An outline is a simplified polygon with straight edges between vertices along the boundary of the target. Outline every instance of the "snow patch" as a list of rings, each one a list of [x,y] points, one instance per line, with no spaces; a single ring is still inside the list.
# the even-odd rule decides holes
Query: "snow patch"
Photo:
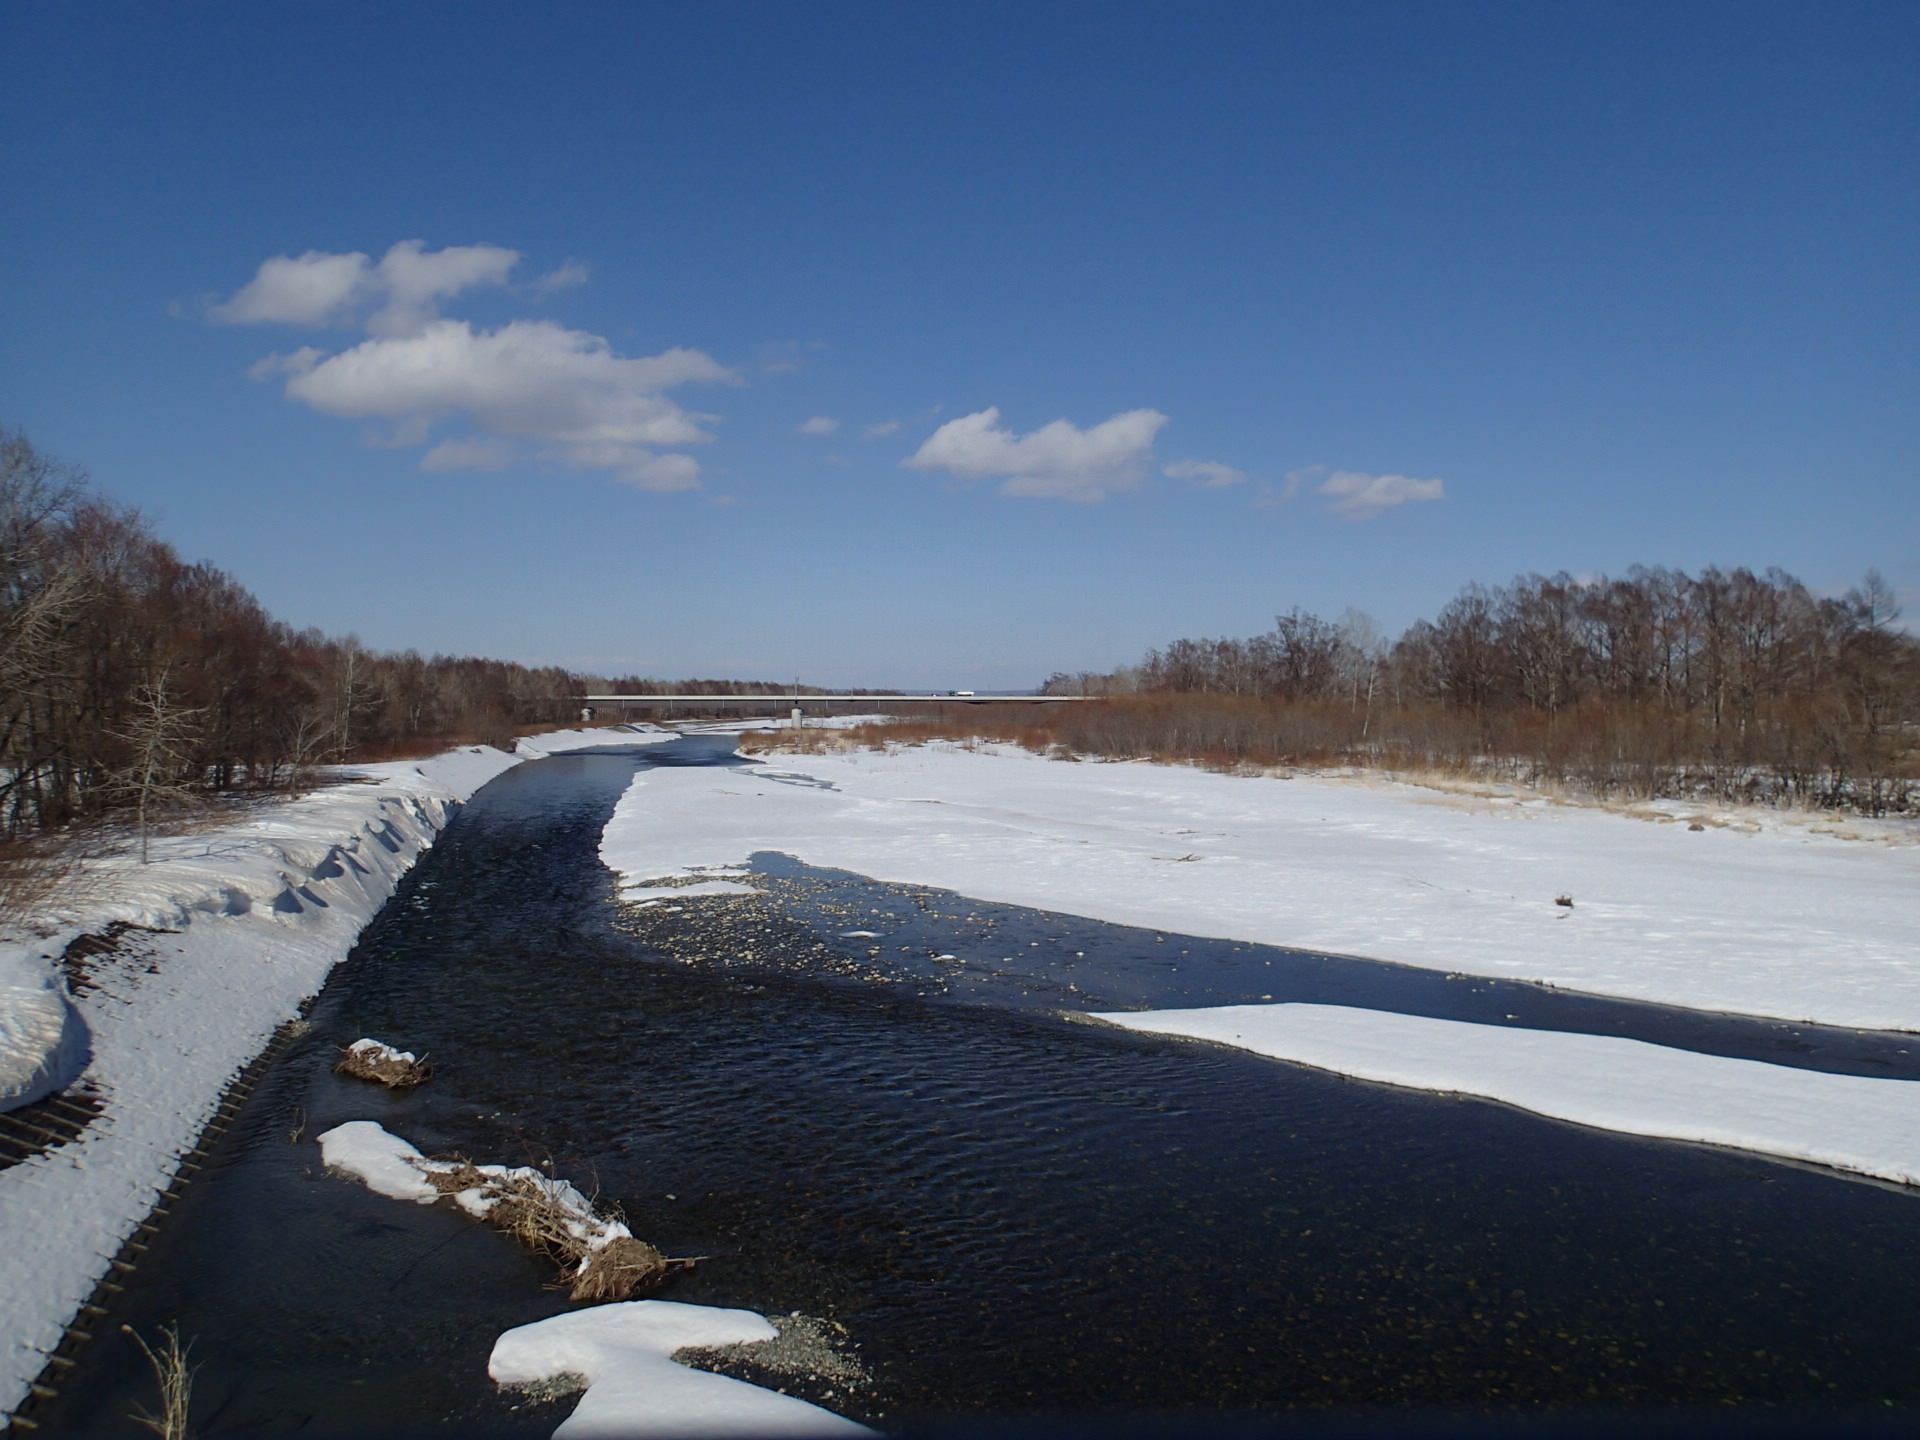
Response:
[[[677,733],[652,724],[637,724],[551,731],[519,738],[515,743],[514,753],[523,759],[542,758],[577,750],[667,743],[680,738]]]
[[[752,895],[759,893],[756,887],[734,881],[711,880],[682,885],[650,885],[644,884],[623,886],[620,892],[623,900],[642,903],[665,899],[723,896]]]
[[[79,1077],[89,1059],[88,1032],[59,977],[38,957],[0,945],[0,1111],[15,1109],[63,1089]]]
[[[565,1220],[565,1229],[590,1251],[602,1249],[617,1239],[633,1238],[626,1224],[597,1215],[589,1198],[568,1181],[549,1176],[532,1167],[510,1167],[497,1164],[473,1165],[427,1158],[407,1141],[388,1132],[378,1122],[363,1120],[344,1123],[317,1136],[326,1167],[362,1181],[374,1192],[391,1198],[431,1204],[444,1193],[426,1178],[468,1168],[484,1182],[452,1194],[460,1209],[477,1219],[485,1219],[499,1203],[523,1187],[538,1191]]]
[[[351,1043],[346,1050],[371,1060],[410,1064],[418,1063],[416,1055],[410,1051],[400,1051],[391,1046],[372,1038],[362,1038]]]
[[[317,1136],[324,1163],[328,1168],[359,1179],[377,1194],[400,1200],[432,1205],[440,1194],[424,1177],[425,1158],[412,1144],[389,1133],[378,1122],[363,1120],[344,1123]]]
[[[502,1386],[533,1385],[577,1374],[588,1386],[574,1413],[555,1430],[556,1437],[852,1436],[875,1433],[855,1422],[804,1401],[735,1379],[682,1366],[670,1358],[678,1350],[770,1341],[778,1334],[765,1318],[748,1311],[648,1300],[606,1305],[568,1313],[508,1331],[496,1341],[489,1360],[489,1375]]]
[[[1623,1038],[1505,1027],[1324,1005],[1285,1003],[1095,1015],[1095,1019],[1138,1032],[1205,1040],[1370,1081],[1494,1100],[1556,1119],[1637,1135],[1702,1143],[1796,1160],[1910,1185],[1920,1183],[1920,1082],[1830,1074],[1665,1047]]]

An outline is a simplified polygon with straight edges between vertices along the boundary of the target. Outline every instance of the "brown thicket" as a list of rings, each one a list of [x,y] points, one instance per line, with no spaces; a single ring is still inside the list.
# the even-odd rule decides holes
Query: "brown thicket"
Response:
[[[1892,592],[1876,575],[1842,597],[1819,597],[1782,571],[1636,569],[1618,579],[1523,576],[1504,588],[1467,587],[1437,615],[1389,643],[1356,611],[1335,622],[1294,609],[1260,637],[1177,640],[1116,673],[1052,676],[1047,689],[1115,698],[1048,716],[970,708],[943,718],[942,733],[983,733],[1091,756],[1149,755],[1219,764],[1345,763],[1432,768],[1574,784],[1603,793],[1700,794],[1900,813],[1920,806],[1920,642],[1899,630]],[[589,690],[781,695],[795,687],[770,682],[602,680],[482,658],[388,654],[273,620],[247,590],[211,565],[184,563],[136,514],[92,495],[80,473],[37,452],[22,434],[0,428],[0,839],[123,811],[137,815],[187,795],[289,786],[313,763],[419,754],[571,720]]]
[[[1634,570],[1621,579],[1526,576],[1498,589],[1470,585],[1431,621],[1419,621],[1390,645],[1355,611],[1335,622],[1295,610],[1251,640],[1177,640],[1121,672],[1052,676],[1045,691],[1110,697],[1036,715],[1030,707],[962,707],[846,738],[848,743],[976,734],[1059,755],[1186,760],[1220,767],[1349,764],[1561,784],[1600,795],[1685,796],[1896,813],[1920,810],[1920,640],[1897,629],[1898,607],[1878,574],[1841,597],[1819,597],[1783,572]]]

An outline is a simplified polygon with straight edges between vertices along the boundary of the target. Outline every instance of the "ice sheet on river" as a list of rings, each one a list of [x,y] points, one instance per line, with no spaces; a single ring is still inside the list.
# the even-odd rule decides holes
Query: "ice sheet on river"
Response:
[[[1104,1014],[1093,1017],[1134,1031],[1205,1040],[1366,1080],[1494,1100],[1546,1116],[1625,1133],[1703,1143],[1794,1159],[1901,1183],[1920,1184],[1920,1083],[1825,1073],[1693,1052],[1623,1038],[1506,1027],[1325,1005],[1275,1004]]]
[[[1323,951],[1681,1006],[1855,1027],[1920,1030],[1920,844],[1845,839],[1785,820],[1702,830],[1530,797],[1465,796],[1376,779],[1239,777],[1148,763],[1055,763],[1011,748],[933,745],[880,752],[771,756],[762,766],[644,771],[622,799],[602,839],[602,858],[633,885],[774,852],[888,881],[936,885],[975,898],[1184,933]]]

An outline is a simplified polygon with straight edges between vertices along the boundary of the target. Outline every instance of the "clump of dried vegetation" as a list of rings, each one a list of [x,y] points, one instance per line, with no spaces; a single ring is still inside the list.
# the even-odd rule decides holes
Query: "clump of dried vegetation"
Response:
[[[692,1258],[667,1258],[656,1247],[632,1236],[618,1212],[590,1200],[572,1185],[524,1167],[479,1166],[464,1158],[424,1163],[423,1174],[440,1194],[458,1198],[463,1207],[553,1262],[572,1299],[587,1302],[626,1300],[658,1290],[671,1276],[693,1266]]]
[[[363,1039],[343,1048],[333,1068],[336,1074],[376,1083],[395,1090],[412,1088],[432,1077],[432,1067],[428,1060],[369,1039]]]
[[[187,1433],[192,1384],[195,1370],[188,1365],[191,1343],[182,1344],[177,1327],[164,1327],[161,1332],[162,1340],[157,1349],[129,1325],[121,1329],[134,1340],[146,1357],[154,1373],[159,1391],[159,1409],[151,1412],[141,1406],[128,1417],[166,1440],[183,1440]]]

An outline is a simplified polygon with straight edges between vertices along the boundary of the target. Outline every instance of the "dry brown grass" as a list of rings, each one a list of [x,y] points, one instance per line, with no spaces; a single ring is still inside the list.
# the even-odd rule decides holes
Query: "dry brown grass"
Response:
[[[1715,802],[1905,814],[1920,809],[1920,772],[1912,758],[1868,767],[1840,752],[1819,760],[1793,750],[1803,730],[1784,720],[1756,731],[1749,756],[1715,759],[1714,738],[1696,718],[1667,715],[1656,708],[1585,704],[1552,714],[1512,709],[1479,713],[1426,701],[1368,707],[1337,699],[1299,701],[1208,693],[1158,693],[1052,707],[983,704],[908,715],[893,723],[834,730],[751,732],[740,739],[743,753],[836,753],[934,741],[1007,743],[1056,759],[1089,758],[1183,763],[1227,773],[1270,773],[1298,768],[1372,770],[1407,778],[1508,784],[1580,802],[1710,797]]]
[[[187,1433],[194,1370],[187,1365],[192,1342],[182,1346],[177,1327],[169,1326],[161,1329],[162,1342],[157,1350],[129,1325],[121,1329],[134,1340],[146,1357],[154,1373],[159,1391],[159,1409],[151,1412],[140,1406],[128,1417],[166,1440],[185,1440]]]
[[[428,1182],[444,1196],[477,1190],[488,1205],[486,1222],[551,1260],[574,1300],[589,1302],[619,1301],[654,1292],[673,1274],[690,1267],[692,1260],[666,1258],[656,1247],[626,1234],[601,1241],[606,1226],[619,1222],[619,1217],[590,1201],[585,1215],[567,1193],[529,1174],[492,1174],[462,1157],[448,1162],[452,1168],[425,1171]]]
[[[570,1292],[570,1299],[587,1302],[618,1301],[657,1290],[672,1272],[671,1263],[652,1245],[631,1237],[620,1237],[591,1252],[576,1273]]]
[[[425,1055],[414,1060],[380,1050],[350,1047],[343,1048],[333,1069],[336,1074],[368,1081],[396,1090],[412,1088],[431,1078],[433,1068]]]

